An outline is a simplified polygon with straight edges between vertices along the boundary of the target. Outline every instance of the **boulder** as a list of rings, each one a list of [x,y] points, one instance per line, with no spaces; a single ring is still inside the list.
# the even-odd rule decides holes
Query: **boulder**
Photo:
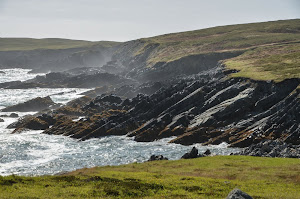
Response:
[[[182,159],[188,159],[197,158],[198,156],[198,149],[195,147],[193,147],[191,151],[184,154],[181,158]]]
[[[167,160],[169,159],[161,155],[157,155],[156,157],[156,155],[152,155],[148,161],[152,161],[163,160]]]
[[[8,116],[14,118],[20,117],[19,116],[19,115],[15,113],[12,113]]]
[[[211,155],[211,152],[208,148],[203,154],[203,155],[207,156]]]
[[[43,98],[39,97],[32,99],[23,103],[22,103],[4,108],[3,110],[2,108],[2,112],[9,112],[16,111],[23,112],[36,111],[40,111],[49,108],[55,104],[49,96]]]
[[[0,122],[4,122],[5,121],[1,118],[0,117]]]
[[[254,199],[246,193],[242,191],[241,190],[236,188],[237,189],[232,190],[228,195],[226,198],[227,199]]]

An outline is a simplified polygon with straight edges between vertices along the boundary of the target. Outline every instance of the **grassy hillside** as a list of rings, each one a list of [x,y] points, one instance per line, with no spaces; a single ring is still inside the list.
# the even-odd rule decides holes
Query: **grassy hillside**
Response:
[[[176,33],[142,39],[145,43],[145,46],[149,44],[159,44],[159,48],[151,57],[149,63],[161,61],[171,61],[192,54],[202,54],[212,52],[234,51],[239,50],[245,50],[260,46],[261,46],[300,41],[300,19],[296,19],[294,20],[288,20],[269,22],[247,24],[223,26],[187,32]],[[142,49],[138,52],[141,53]]]
[[[228,69],[236,69],[240,72],[232,74],[232,77],[245,77],[260,80],[268,80],[281,81],[288,78],[300,78],[300,43],[295,43],[291,44],[284,44],[268,46],[256,48],[252,50],[249,50],[237,57],[224,61]]]
[[[231,69],[237,69],[242,71],[233,76],[252,77],[255,79],[280,81],[286,78],[300,77],[299,68],[300,36],[300,19],[294,20],[286,20],[270,22],[256,23],[215,27],[206,29],[164,35],[148,38],[140,39],[145,45],[136,51],[135,55],[141,54],[154,45],[159,45],[150,55],[147,61],[148,68],[159,62],[169,62],[191,55],[239,51],[244,54],[237,58],[226,60],[225,64]]]
[[[167,161],[157,161],[138,164],[133,164],[118,166],[114,166],[98,167],[90,169],[83,169],[61,176],[27,177],[10,176],[8,177],[0,177],[0,188],[1,198],[138,198],[225,198],[228,193],[233,189],[237,187],[246,192],[254,198],[274,199],[278,198],[295,199],[300,197],[300,159],[269,158],[236,156],[216,156],[189,160]]]
[[[85,47],[89,47],[95,45],[106,47],[110,47],[119,44],[118,42],[104,41],[95,42],[79,40],[71,40],[67,39],[51,38],[43,39],[21,38],[0,38],[0,51],[8,51],[25,50],[46,49],[65,49],[70,48]]]

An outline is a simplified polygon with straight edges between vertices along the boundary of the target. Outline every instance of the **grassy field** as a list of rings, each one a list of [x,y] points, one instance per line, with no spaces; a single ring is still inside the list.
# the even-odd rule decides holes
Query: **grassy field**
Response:
[[[255,198],[267,198],[271,199],[278,198],[300,198],[300,159],[269,158],[238,156],[216,156],[189,160],[167,161],[158,161],[143,163],[135,163],[127,165],[99,167],[88,169],[82,169],[60,176],[26,177],[11,176],[5,177],[0,177],[0,198],[225,198],[230,191],[235,188],[239,188]]]
[[[110,47],[119,44],[118,42],[103,41],[95,42],[79,40],[60,39],[56,38],[38,39],[26,38],[0,38],[0,51],[8,51],[25,50],[46,49],[64,49],[71,48],[84,47],[88,47],[96,45],[104,47]]]

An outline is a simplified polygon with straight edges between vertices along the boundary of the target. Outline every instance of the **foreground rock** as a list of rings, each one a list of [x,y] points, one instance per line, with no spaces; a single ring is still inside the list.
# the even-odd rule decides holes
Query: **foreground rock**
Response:
[[[167,158],[162,155],[159,155],[155,156],[157,155],[152,155],[148,161],[152,161],[163,160],[168,160],[168,158]]]
[[[227,199],[253,199],[251,196],[244,192],[239,189],[235,189],[231,191],[226,198]]]
[[[250,146],[244,149],[237,155],[241,155],[259,156],[263,157],[275,157],[294,158],[300,158],[300,145],[293,145],[290,143],[288,144],[279,140],[266,140],[268,141],[263,141],[259,143],[250,145]]]
[[[195,147],[193,147],[191,151],[184,154],[181,158],[182,159],[191,159],[195,158],[208,156],[212,154],[211,153],[209,149],[208,149],[202,154],[198,154],[198,149]]]
[[[50,108],[55,108],[56,102],[55,104],[49,96],[43,98],[39,97],[32,99],[23,103],[22,103],[4,108],[3,110],[2,108],[2,112],[10,112],[17,111],[22,112],[39,111]]]

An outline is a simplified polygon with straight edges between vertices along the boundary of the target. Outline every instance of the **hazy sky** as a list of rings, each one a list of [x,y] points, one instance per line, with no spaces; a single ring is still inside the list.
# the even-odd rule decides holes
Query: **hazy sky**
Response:
[[[223,25],[286,19],[300,18],[300,0],[191,0],[0,0],[0,37],[22,37],[45,38],[63,38],[93,40],[105,40],[124,41],[167,33],[191,30]]]

